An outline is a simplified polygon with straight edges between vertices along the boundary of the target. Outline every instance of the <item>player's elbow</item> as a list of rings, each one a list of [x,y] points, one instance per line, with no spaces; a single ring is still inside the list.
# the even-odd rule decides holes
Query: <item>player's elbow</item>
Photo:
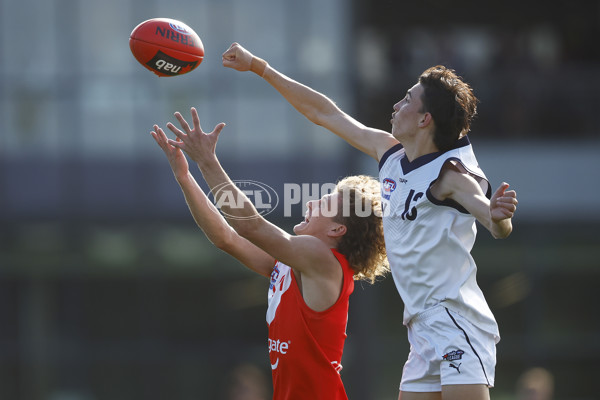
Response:
[[[214,237],[210,239],[210,240],[215,247],[225,252],[229,253],[233,246],[233,242],[230,237],[225,237],[221,236],[219,237]]]
[[[324,114],[318,109],[314,107],[310,107],[302,111],[302,114],[311,122],[317,125],[322,126],[323,126],[325,122]]]
[[[236,242],[239,238],[238,234],[230,227],[221,231],[217,234],[214,233],[210,234],[206,234],[212,244],[217,248],[225,252],[229,253],[235,246]]]
[[[341,114],[341,110],[329,99],[323,97],[319,103],[306,105],[302,113],[305,117],[315,124],[321,126],[327,126],[329,121],[337,115]]]

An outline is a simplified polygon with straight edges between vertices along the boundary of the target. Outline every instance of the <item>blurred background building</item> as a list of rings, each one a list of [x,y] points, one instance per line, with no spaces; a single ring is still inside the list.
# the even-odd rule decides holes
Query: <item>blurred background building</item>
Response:
[[[282,194],[284,183],[327,183],[353,173],[377,174],[377,163],[297,114],[272,88],[255,76],[221,67],[221,54],[236,40],[288,75],[323,92],[363,123],[388,131],[392,108],[425,68],[440,63],[454,68],[472,85],[481,101],[471,137],[480,163],[494,187],[507,180],[517,191],[520,203],[511,238],[495,242],[482,227],[473,254],[479,265],[479,280],[502,329],[493,399],[516,399],[523,372],[538,366],[552,375],[554,399],[598,399],[594,385],[600,353],[600,325],[595,294],[600,283],[599,199],[600,134],[600,2],[594,0],[545,3],[509,0],[487,4],[467,0],[406,2],[383,0],[177,0],[166,2],[151,0],[0,0],[0,312],[0,398],[14,400],[231,399],[235,382],[264,382],[270,391],[265,319],[267,282],[211,246],[193,222],[163,154],[148,134],[153,125],[174,121],[173,112],[197,107],[205,129],[226,121],[217,152],[233,179],[261,181]],[[358,284],[352,304],[342,376],[351,400],[395,400],[408,346],[401,318],[403,305],[390,278],[374,285]],[[205,61],[189,75],[160,79],[136,63],[128,48],[128,35],[139,22],[158,16],[180,19],[198,32],[206,49]],[[267,218],[289,230],[296,222],[279,208]],[[251,371],[250,380],[241,378],[240,371]],[[293,211],[301,218],[301,205]]]

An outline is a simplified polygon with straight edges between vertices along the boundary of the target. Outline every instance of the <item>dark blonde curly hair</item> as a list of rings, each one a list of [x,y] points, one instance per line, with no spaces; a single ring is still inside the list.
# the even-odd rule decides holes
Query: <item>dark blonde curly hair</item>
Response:
[[[374,284],[377,277],[386,275],[389,269],[383,233],[380,184],[378,180],[372,177],[364,175],[346,177],[338,182],[335,189],[340,195],[340,201],[336,221],[346,226],[347,230],[338,243],[337,250],[347,258],[351,268],[355,271],[354,280],[364,280]]]

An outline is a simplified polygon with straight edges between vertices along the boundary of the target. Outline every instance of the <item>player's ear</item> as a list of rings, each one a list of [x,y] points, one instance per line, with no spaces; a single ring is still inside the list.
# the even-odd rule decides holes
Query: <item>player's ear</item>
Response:
[[[432,113],[426,112],[423,115],[423,116],[419,122],[419,127],[422,128],[426,127],[432,123],[433,123],[433,118],[431,114]]]
[[[336,227],[333,228],[328,231],[328,236],[331,237],[338,238],[343,236],[347,232],[347,228],[345,225],[341,224],[337,224]]]

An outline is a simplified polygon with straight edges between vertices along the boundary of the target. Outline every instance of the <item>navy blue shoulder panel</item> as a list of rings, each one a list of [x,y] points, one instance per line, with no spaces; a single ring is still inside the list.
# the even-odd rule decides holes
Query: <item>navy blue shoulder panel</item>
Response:
[[[457,202],[451,199],[446,199],[442,201],[435,199],[431,193],[431,189],[429,187],[426,192],[426,195],[429,201],[434,204],[440,206],[445,206],[450,207],[455,209],[461,213],[465,214],[469,214],[469,212],[462,206]]]
[[[390,156],[403,148],[402,144],[398,143],[387,150],[380,159],[378,168],[380,171],[385,162],[389,157]]]
[[[471,143],[466,135],[455,142],[453,146],[449,149],[443,152],[441,151],[436,152],[423,155],[417,158],[410,162],[406,157],[401,160],[401,165],[404,173],[406,174],[424,165],[425,165],[441,156],[447,152],[462,147],[467,146]]]

